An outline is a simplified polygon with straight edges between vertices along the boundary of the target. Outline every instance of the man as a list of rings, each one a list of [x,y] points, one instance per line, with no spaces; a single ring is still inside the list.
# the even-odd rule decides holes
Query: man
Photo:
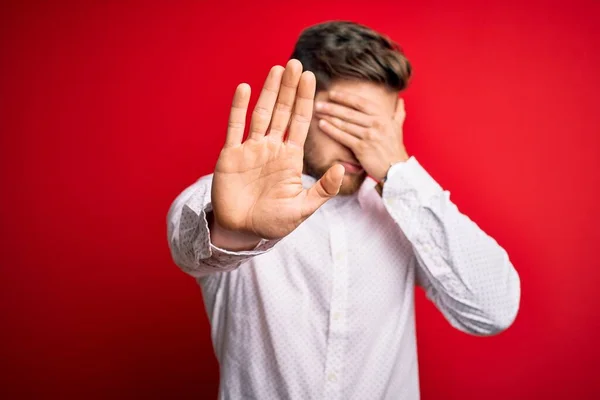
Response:
[[[420,285],[453,327],[475,335],[493,335],[509,327],[519,311],[520,281],[503,248],[456,208],[445,191],[407,151],[403,143],[404,104],[398,94],[406,87],[412,68],[394,42],[364,26],[348,22],[327,22],[304,30],[286,67],[276,66],[270,71],[252,115],[247,138],[243,140],[251,87],[241,83],[234,94],[226,140],[213,175],[205,176],[178,195],[168,214],[168,236],[173,259],[184,271],[197,279],[202,289],[221,376],[219,398],[224,399],[419,399],[414,307],[414,286]]]

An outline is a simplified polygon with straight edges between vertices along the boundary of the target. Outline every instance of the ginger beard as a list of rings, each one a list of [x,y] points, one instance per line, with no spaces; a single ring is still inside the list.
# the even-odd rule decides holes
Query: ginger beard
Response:
[[[316,179],[320,179],[328,169],[337,163],[346,162],[358,163],[353,153],[346,147],[332,139],[319,129],[318,122],[312,119],[304,147],[304,166],[303,173],[311,176]],[[360,172],[353,173],[346,170],[338,195],[350,195],[357,192],[368,175],[362,168]]]

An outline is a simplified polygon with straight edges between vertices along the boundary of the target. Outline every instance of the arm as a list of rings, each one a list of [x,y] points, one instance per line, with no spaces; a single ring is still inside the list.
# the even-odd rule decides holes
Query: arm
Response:
[[[316,85],[315,75],[308,71],[302,72],[302,64],[297,60],[290,60],[285,68],[278,66],[273,67],[268,75],[252,116],[247,139],[243,141],[247,109],[250,98],[250,86],[240,83],[234,94],[225,144],[221,151],[213,175],[202,178],[179,195],[173,203],[168,213],[168,238],[173,260],[184,271],[197,278],[217,272],[231,271],[251,257],[268,250],[297,227],[327,201],[338,193],[344,174],[343,166],[333,166],[308,190],[302,184],[303,149],[311,119]]]
[[[520,297],[520,279],[505,250],[491,237],[483,231],[451,202],[449,192],[442,189],[412,156],[407,162],[395,164],[389,171],[388,179],[383,187],[383,200],[388,211],[401,228],[413,246],[417,283],[425,289],[427,295],[453,326],[465,332],[480,335],[489,335],[501,332],[512,324],[518,312]]]
[[[212,174],[202,178],[187,188],[175,199],[170,208],[167,216],[168,236],[169,246],[173,260],[183,271],[197,278],[214,273],[231,271],[237,268],[244,262],[255,256],[266,252],[276,244],[278,240],[267,241],[251,235],[241,234],[226,231],[215,224],[212,211],[211,196]]]
[[[337,92],[329,92],[329,102],[316,105],[321,129],[333,139],[350,148],[370,176],[380,181],[387,175],[387,180],[383,186],[383,196],[387,210],[399,225],[413,246],[418,283],[425,288],[427,295],[437,306],[452,325],[463,331],[475,334],[493,334],[507,328],[516,317],[520,298],[520,285],[519,278],[504,249],[466,216],[462,214],[450,200],[448,191],[444,191],[419,164],[414,158],[409,158],[403,143],[403,125],[406,115],[403,98],[397,100],[395,112],[391,117],[377,105],[357,95]],[[377,189],[381,194],[381,184]],[[390,168],[390,162],[396,163]]]

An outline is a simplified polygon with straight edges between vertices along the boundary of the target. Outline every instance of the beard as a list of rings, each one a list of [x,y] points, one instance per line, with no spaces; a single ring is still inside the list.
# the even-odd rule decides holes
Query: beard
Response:
[[[318,180],[326,173],[329,168],[336,164],[333,162],[320,162],[320,163],[313,159],[311,152],[305,151],[303,172],[308,175],[309,175]],[[364,170],[359,173],[353,174],[345,173],[338,195],[351,195],[355,193],[359,190],[367,175]]]

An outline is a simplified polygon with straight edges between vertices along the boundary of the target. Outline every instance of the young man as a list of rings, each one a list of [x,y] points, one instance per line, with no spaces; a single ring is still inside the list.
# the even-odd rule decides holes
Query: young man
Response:
[[[419,399],[419,387],[415,334],[414,287],[419,284],[453,327],[475,335],[494,335],[510,326],[518,311],[521,284],[505,250],[457,208],[444,190],[406,150],[403,141],[404,102],[398,97],[410,78],[410,64],[393,42],[365,26],[347,22],[327,22],[304,30],[286,67],[272,67],[252,115],[248,136],[243,140],[250,88],[246,83],[238,86],[233,98],[226,140],[213,174],[202,178],[178,195],[168,214],[168,238],[174,262],[200,283],[212,329],[212,339],[220,367],[220,399]]]

